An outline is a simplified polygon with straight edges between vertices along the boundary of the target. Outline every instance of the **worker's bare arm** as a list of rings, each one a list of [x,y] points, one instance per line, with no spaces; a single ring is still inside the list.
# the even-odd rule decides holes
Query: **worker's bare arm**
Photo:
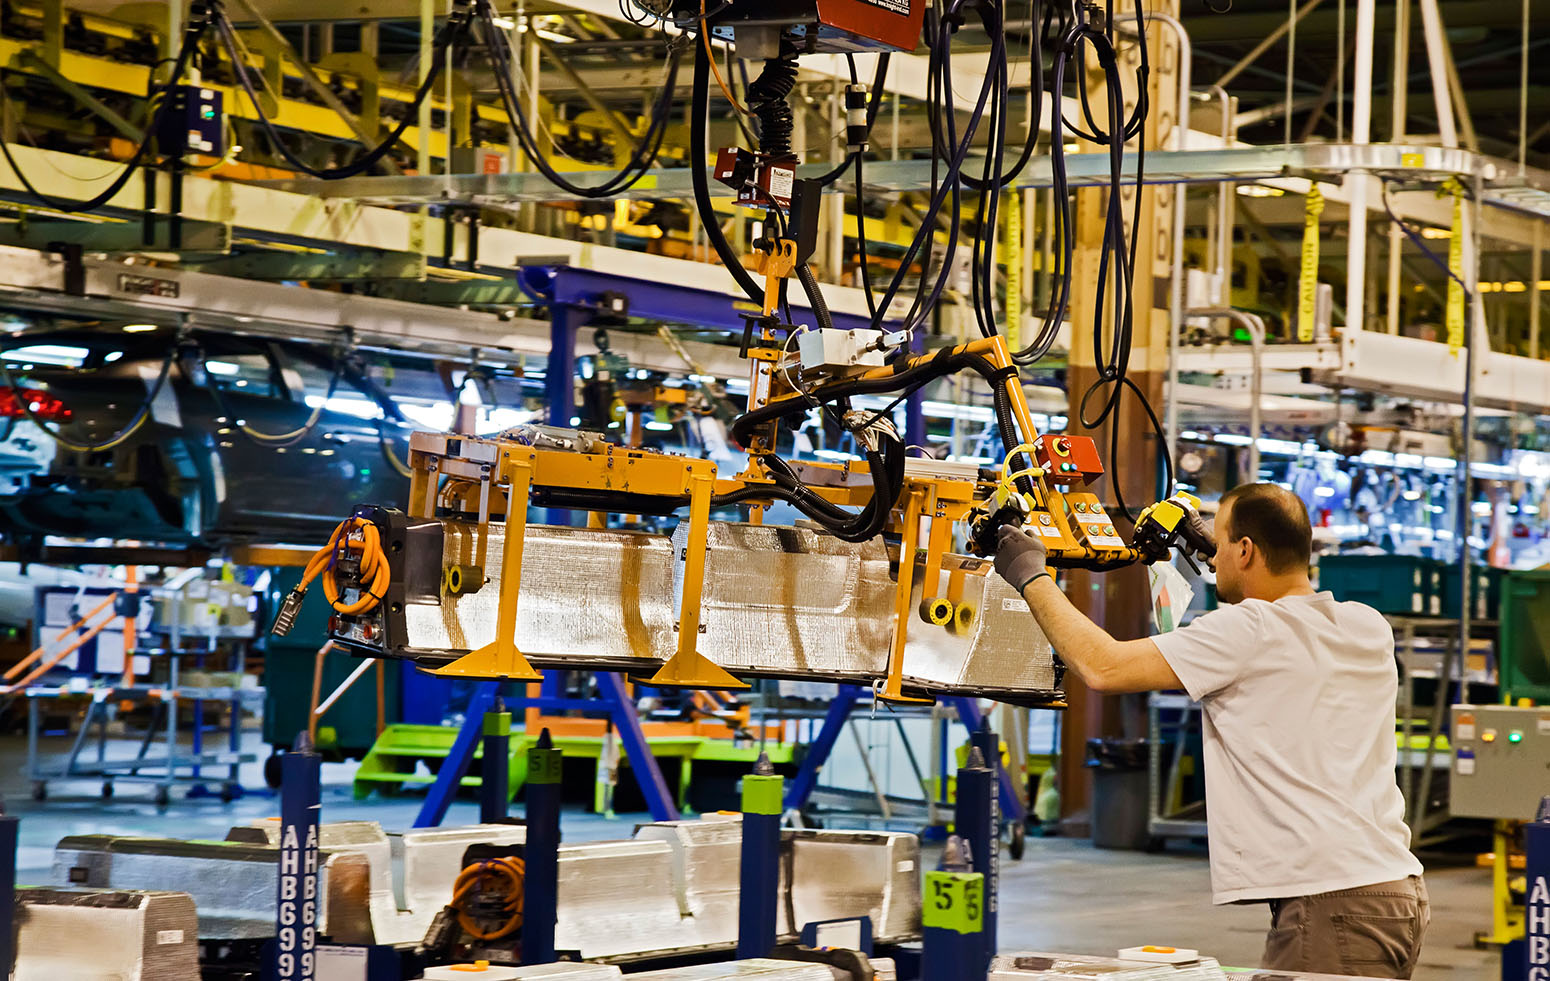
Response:
[[[1040,627],[1058,654],[1091,690],[1108,693],[1123,693],[1182,688],[1180,680],[1151,639],[1118,641],[1074,607],[1050,576],[1041,576],[1032,580],[1023,590],[1023,595]]]

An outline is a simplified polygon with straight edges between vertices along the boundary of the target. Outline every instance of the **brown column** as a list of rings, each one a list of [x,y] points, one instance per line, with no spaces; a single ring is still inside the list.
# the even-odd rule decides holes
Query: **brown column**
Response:
[[[1156,499],[1158,454],[1162,446],[1133,392],[1127,392],[1116,416],[1092,431],[1083,425],[1082,397],[1098,378],[1093,337],[1094,316],[1103,317],[1103,344],[1112,336],[1112,261],[1109,269],[1108,298],[1099,310],[1096,295],[1108,190],[1088,189],[1076,193],[1076,236],[1070,321],[1072,330],[1069,373],[1069,431],[1094,437],[1109,472],[1094,489],[1107,506],[1117,504],[1112,481],[1117,474],[1124,501],[1133,513]],[[1134,330],[1129,375],[1162,417],[1163,382],[1166,377],[1174,188],[1152,186],[1141,191],[1140,227],[1131,228],[1136,192],[1132,184],[1121,193],[1127,231],[1139,242],[1133,280]],[[1065,685],[1069,707],[1063,722],[1060,772],[1063,825],[1067,834],[1086,835],[1090,826],[1091,778],[1083,766],[1087,739],[1106,735],[1145,735],[1144,702],[1138,698],[1110,698],[1093,693],[1069,674]],[[1139,566],[1102,575],[1076,571],[1066,574],[1066,592],[1076,606],[1120,640],[1148,635],[1150,598],[1146,571]],[[1149,152],[1170,144],[1177,111],[1177,43],[1170,31],[1154,24],[1150,27],[1151,110],[1143,135]],[[1140,57],[1136,45],[1121,36],[1121,77],[1134,80]],[[1102,74],[1089,75],[1089,90],[1094,106],[1104,106]],[[1105,387],[1088,399],[1086,417],[1096,417],[1108,395]],[[1120,427],[1117,453],[1110,453],[1111,425]],[[1177,0],[1148,8],[1177,14]],[[1135,11],[1127,2],[1116,16],[1131,19]],[[1099,152],[1104,148],[1084,142],[1080,152]],[[1127,113],[1133,103],[1133,93],[1127,97]]]

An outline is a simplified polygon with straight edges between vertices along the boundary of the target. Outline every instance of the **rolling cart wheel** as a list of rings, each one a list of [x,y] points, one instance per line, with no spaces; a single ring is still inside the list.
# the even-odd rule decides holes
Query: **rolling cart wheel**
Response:
[[[110,781],[104,781],[101,788],[101,797],[105,800],[109,800],[113,798],[114,794],[114,784]]]
[[[1026,849],[1026,825],[1022,822],[1011,824],[1009,843],[1009,855],[1015,861],[1020,861],[1024,856]]]
[[[159,807],[165,807],[169,805],[171,797],[169,788],[163,785],[158,785],[155,790],[155,804]]]
[[[282,754],[274,751],[265,761],[263,767],[263,775],[266,786],[277,791],[282,784]]]
[[[42,781],[34,781],[31,786],[31,796],[34,801],[42,802],[47,799],[47,794],[46,783]]]

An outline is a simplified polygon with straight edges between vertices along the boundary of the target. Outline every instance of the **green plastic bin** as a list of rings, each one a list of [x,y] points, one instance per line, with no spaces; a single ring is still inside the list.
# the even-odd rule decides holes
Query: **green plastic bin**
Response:
[[[1322,555],[1318,561],[1319,587],[1332,593],[1337,600],[1361,602],[1385,614],[1408,616],[1436,616],[1441,614],[1441,574],[1439,565],[1435,560],[1413,556],[1385,554]]]
[[[1473,563],[1470,568],[1471,578],[1471,615],[1476,619],[1496,620],[1500,611],[1501,593],[1505,574],[1504,570]],[[1460,567],[1457,563],[1442,566],[1440,580],[1442,616],[1457,619],[1460,615]]]
[[[1550,569],[1507,573],[1502,581],[1500,613],[1499,681],[1505,699],[1529,698],[1540,704],[1550,703]]]

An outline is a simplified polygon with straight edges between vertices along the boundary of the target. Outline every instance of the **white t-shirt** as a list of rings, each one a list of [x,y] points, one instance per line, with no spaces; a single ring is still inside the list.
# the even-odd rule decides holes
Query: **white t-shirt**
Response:
[[[1215,904],[1313,895],[1401,879],[1424,871],[1410,850],[1403,798],[1396,781],[1395,718],[1397,679],[1392,628],[1375,609],[1322,594],[1247,601],[1198,617],[1187,627],[1152,638],[1190,696],[1202,704],[1209,840]]]

